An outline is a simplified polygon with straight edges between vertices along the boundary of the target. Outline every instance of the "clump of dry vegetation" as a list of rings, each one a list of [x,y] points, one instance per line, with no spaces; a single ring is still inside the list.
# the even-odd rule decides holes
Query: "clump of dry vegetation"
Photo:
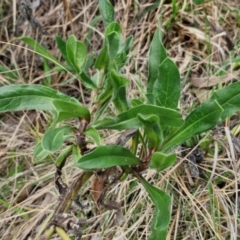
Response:
[[[131,54],[131,60],[124,71],[131,81],[130,95],[136,98],[146,82],[147,77],[147,57],[150,43],[159,21],[162,28],[163,43],[174,62],[178,65],[182,81],[181,108],[184,113],[189,112],[196,105],[209,97],[213,88],[217,88],[234,81],[238,81],[240,77],[240,5],[238,0],[232,1],[216,0],[198,4],[191,0],[171,1],[138,1],[120,0],[111,2],[114,6],[117,20],[122,27],[124,36],[134,35],[134,42]],[[240,239],[240,223],[239,196],[240,180],[239,171],[240,165],[239,114],[236,115],[206,135],[200,136],[197,141],[177,150],[179,157],[178,162],[175,166],[160,173],[150,170],[144,173],[146,180],[173,195],[173,213],[167,239]],[[16,23],[19,28],[19,34],[37,39],[54,55],[60,58],[55,39],[56,34],[65,39],[71,34],[75,34],[76,38],[88,44],[89,52],[96,53],[103,42],[103,21],[93,22],[99,14],[97,1],[57,0],[43,1],[33,12],[34,19],[42,26],[43,31],[36,31],[31,21],[23,21],[21,25],[17,24],[19,14],[16,1],[2,0],[0,4],[1,23],[0,28],[0,86],[12,84],[27,83],[43,84],[59,90],[71,96],[78,97],[87,103],[89,95],[82,87],[80,82],[67,73],[55,72],[52,67],[46,68],[41,58],[14,36]],[[0,115],[0,162],[1,166],[0,179],[0,235],[4,240],[17,239],[34,239],[42,222],[55,206],[58,197],[53,182],[55,170],[54,162],[37,162],[33,155],[33,147],[43,134],[48,122],[49,116],[44,112],[27,111],[25,112]],[[83,214],[95,222],[83,229],[83,239],[146,239],[149,233],[149,225],[154,211],[143,189],[133,179],[113,187],[109,194],[109,199],[113,194],[121,204],[124,218],[121,224],[117,224],[112,211],[99,211],[89,196],[92,187],[87,184],[81,191],[84,202],[88,207]],[[67,184],[73,182],[80,170],[75,168],[73,163],[68,163],[62,173]],[[196,157],[195,152],[201,140],[200,148],[202,156],[200,161],[196,162],[198,174],[194,176],[190,162],[192,157]],[[118,138],[111,132],[106,132],[105,142],[108,143]],[[88,39],[89,30],[92,30],[92,38]]]

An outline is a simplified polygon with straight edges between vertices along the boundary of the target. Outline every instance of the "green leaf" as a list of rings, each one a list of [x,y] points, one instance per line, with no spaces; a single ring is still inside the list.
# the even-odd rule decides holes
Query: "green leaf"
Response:
[[[45,86],[39,85],[24,85],[15,85],[0,87],[0,112],[16,111],[23,110],[39,110],[54,111],[56,117],[55,122],[57,122],[75,117],[82,118],[90,119],[90,114],[88,110],[80,104],[78,100],[70,97],[55,90]]]
[[[120,47],[120,41],[121,41],[118,34],[115,32],[111,32],[113,33],[108,34],[106,37],[108,49],[108,53],[110,61],[111,62],[113,62],[116,57]]]
[[[105,36],[109,35],[110,34],[115,32],[119,37],[122,35],[122,32],[120,24],[116,22],[111,22],[106,28],[105,32]]]
[[[69,155],[72,150],[72,145],[65,147],[61,152],[57,158],[55,163],[58,168],[62,163]]]
[[[77,100],[69,97],[57,91],[45,86],[39,85],[28,85],[22,84],[24,85],[15,85],[5,86],[0,88],[0,111],[5,112],[14,110],[14,111],[27,109],[50,110],[54,110],[52,102],[55,99],[59,99],[68,102],[77,102]]]
[[[113,90],[113,102],[116,108],[117,109],[121,112],[126,111],[129,107],[128,108],[128,103],[126,95],[126,87],[129,83],[129,80],[122,76],[118,74],[113,70],[112,70],[110,74],[110,79],[112,80]]]
[[[158,79],[156,79],[153,85],[153,89],[152,92],[155,99],[157,105],[160,106],[176,109],[178,105],[178,101],[180,96],[180,75],[178,69],[174,63],[173,62],[173,61],[168,58],[166,58],[160,66],[159,69],[159,75]]]
[[[74,35],[71,35],[67,40],[66,44],[66,48],[67,56],[69,60],[76,69],[78,73],[82,71],[82,67],[86,59],[87,55],[87,49],[83,42],[77,41]]]
[[[194,0],[192,1],[196,4],[202,4],[207,0]]]
[[[159,117],[161,126],[167,126],[179,128],[183,123],[181,114],[177,110],[151,105],[144,104],[146,105],[141,105],[134,107],[126,112],[122,113],[115,117],[111,118],[105,118],[96,122],[93,127],[97,128],[98,129],[114,129],[118,130],[133,129],[141,127],[144,127],[143,123],[139,120],[138,115],[138,114],[145,115],[146,117],[150,115],[155,115]]]
[[[167,150],[183,142],[195,134],[199,134],[204,132],[212,128],[220,122],[226,118],[232,116],[236,111],[240,110],[240,82],[236,82],[214,93],[212,97],[201,105],[199,107],[189,114],[185,121],[185,123],[174,135],[170,135],[164,146],[162,150]]]
[[[150,50],[148,66],[149,72],[147,86],[147,91],[148,93],[152,93],[153,91],[154,84],[157,79],[159,79],[159,68],[160,66],[167,57],[166,51],[162,43],[159,29],[157,29],[154,35],[153,39],[151,43]]]
[[[144,187],[147,191],[156,208],[152,224],[152,229],[155,235],[157,232],[161,237],[161,232],[167,229],[170,222],[171,216],[171,199],[169,195],[165,192],[151,185],[142,177],[138,177],[139,180]],[[165,239],[163,238],[157,238],[160,239]]]
[[[110,69],[115,69],[117,70],[123,67],[126,62],[127,58],[127,54],[124,50],[125,46],[122,43],[122,32],[121,27],[118,23],[114,22],[111,22],[107,27],[105,33],[105,43],[107,46],[109,59]]]
[[[72,158],[74,163],[77,164],[80,158],[81,158],[81,154],[79,146],[73,145],[72,148]]]
[[[206,131],[214,127],[219,121],[221,115],[223,111],[222,107],[215,101],[206,101],[196,109],[188,115],[183,126],[176,132],[172,135],[171,134],[162,149],[162,151],[166,151],[173,147],[174,147],[183,142],[192,136]]]
[[[107,69],[107,68],[109,61],[108,52],[108,48],[105,42],[107,41],[104,41],[104,45],[96,60],[95,67],[95,68],[100,70],[103,69]]]
[[[55,119],[54,123],[73,118],[84,118],[89,120],[90,118],[90,114],[87,108],[86,108],[79,104],[73,103],[68,102],[56,99],[52,101],[53,106],[56,111]]]
[[[88,128],[84,133],[84,135],[85,135],[93,139],[97,146],[102,146],[103,144],[102,140],[99,133],[96,129],[92,128]]]
[[[35,146],[34,151],[34,156],[37,156],[35,157],[39,159],[37,160],[42,160],[46,158],[50,153],[50,152],[44,149],[43,150],[42,143],[43,142],[40,142]]]
[[[141,105],[143,105],[143,102],[141,100],[137,99],[131,99],[131,106],[134,107]]]
[[[56,35],[55,39],[59,50],[60,50],[61,54],[64,59],[68,64],[69,65],[68,68],[66,65],[64,68],[64,65],[62,69],[67,70],[65,69],[72,71],[72,70],[73,68],[74,66],[68,58],[67,54],[66,45],[66,41],[63,40],[60,36]],[[72,68],[72,69],[70,69],[69,68],[70,65],[70,68]]]
[[[67,61],[68,61],[66,49],[66,41],[65,41],[58,35],[56,35],[55,39],[59,50],[60,50],[62,57]]]
[[[96,169],[107,168],[115,166],[136,165],[140,164],[140,162],[138,158],[126,148],[116,145],[108,145],[106,146],[100,146],[98,147],[90,153],[83,156],[83,157],[78,160],[77,166],[85,170],[92,170]]]
[[[158,116],[154,115],[148,115],[147,117],[144,115],[138,114],[138,116],[139,120],[143,123],[144,127],[144,131],[147,136],[149,140],[149,148],[152,149],[158,149],[158,148],[163,141],[163,134],[160,127],[160,121]]]
[[[80,74],[79,72],[80,79],[81,77],[82,82],[86,88],[91,89],[96,89],[97,87],[93,80],[83,71],[82,70]]]
[[[105,26],[107,26],[109,24],[114,21],[114,9],[110,2],[107,0],[99,0],[99,8],[101,15],[102,15]]]
[[[42,141],[42,145],[43,149],[51,152],[55,152],[58,150],[59,150],[66,138],[69,138],[70,136],[74,136],[74,134],[72,132],[73,128],[74,127],[68,126],[64,126],[60,127],[47,130],[44,135]],[[65,134],[67,133],[71,133],[73,134],[67,135]]]
[[[238,81],[218,91],[216,91],[213,95],[208,101],[216,101],[220,104],[223,109],[223,111],[221,115],[221,121],[231,116],[239,110],[240,110],[240,82]]]
[[[37,52],[40,55],[51,61],[57,65],[61,65],[61,63],[46,49],[39,44],[34,40],[31,38],[26,37],[22,37],[21,40],[25,43],[29,45],[29,46],[33,48],[33,50]]]
[[[167,228],[163,230],[157,230],[159,229],[155,226],[158,226],[161,216],[162,217],[160,212],[159,211],[155,211],[153,215],[153,219],[151,225],[151,233],[148,238],[148,240],[154,240],[158,239],[165,240],[167,236],[167,232],[168,230]]]
[[[73,65],[69,62],[68,64],[63,64],[60,66],[58,66],[54,67],[53,71],[58,72],[64,72],[68,71],[69,72],[76,73],[76,70]],[[74,76],[73,78],[75,78]]]
[[[88,55],[85,61],[83,66],[82,67],[82,71],[87,72],[92,68],[95,62],[96,58],[96,54],[94,53],[89,55]]]
[[[105,31],[105,39],[104,44],[106,44],[107,48],[107,53],[109,61],[111,61],[108,63],[112,65],[110,67],[111,69],[115,68],[116,69],[117,67],[115,59],[119,58],[120,57],[118,53],[120,53],[120,49],[122,46],[122,32],[121,28],[119,24],[115,22],[111,22],[107,27]],[[126,56],[125,57],[126,59]],[[119,62],[119,59],[118,60]]]
[[[154,100],[156,100],[153,94],[151,93],[146,93],[146,95],[145,95],[147,99],[148,104],[156,105],[156,101]]]
[[[150,163],[150,168],[156,169],[157,171],[161,171],[169,167],[174,165],[176,161],[176,155],[175,153],[165,154],[161,152],[155,152],[152,156]]]

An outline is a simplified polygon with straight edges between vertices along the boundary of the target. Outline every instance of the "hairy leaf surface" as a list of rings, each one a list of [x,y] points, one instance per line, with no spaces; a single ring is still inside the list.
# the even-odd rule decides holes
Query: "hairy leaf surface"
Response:
[[[114,9],[110,2],[107,0],[99,0],[99,8],[101,15],[102,15],[105,26],[107,26],[109,24],[114,21]]]

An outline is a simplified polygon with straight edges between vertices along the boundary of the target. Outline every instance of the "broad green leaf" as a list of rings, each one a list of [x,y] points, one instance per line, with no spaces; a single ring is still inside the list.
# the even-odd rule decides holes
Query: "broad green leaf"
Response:
[[[180,75],[178,69],[171,59],[167,58],[166,58],[160,66],[159,69],[159,75],[158,79],[156,79],[153,85],[153,89],[152,92],[155,99],[156,104],[159,106],[176,109],[178,105],[178,101],[180,96]]]
[[[149,141],[149,148],[152,149],[158,149],[158,148],[163,141],[163,134],[160,127],[160,121],[158,116],[154,115],[147,115],[147,117],[144,115],[138,114],[138,116],[139,120],[143,123],[144,129],[145,134],[146,134]]]
[[[55,128],[47,130],[44,135],[42,141],[42,145],[43,149],[44,149],[51,152],[55,152],[58,150],[59,150],[66,138],[69,138],[70,136],[74,136],[74,134],[72,132],[73,128],[74,127],[68,126],[63,126],[61,127]],[[72,134],[69,135],[69,133],[72,133]],[[66,134],[67,132],[68,134]]]
[[[114,9],[110,2],[107,0],[99,0],[99,9],[103,19],[105,26],[106,26],[112,22],[114,21]]]
[[[56,109],[55,123],[65,120],[73,118],[84,118],[89,120],[90,118],[90,114],[87,108],[86,108],[79,104],[73,103],[68,102],[57,99],[52,101],[55,111]]]
[[[22,37],[21,40],[25,43],[29,45],[29,46],[33,48],[33,50],[37,52],[40,55],[51,61],[57,65],[61,65],[61,64],[48,50],[41,46],[41,45],[31,38],[26,37]]]
[[[57,158],[55,162],[56,166],[59,167],[62,163],[70,154],[72,150],[72,145],[65,147],[61,152]]]
[[[196,109],[188,115],[183,126],[176,132],[172,135],[169,136],[168,140],[166,140],[166,144],[163,146],[162,151],[166,151],[175,146],[183,142],[192,136],[206,131],[214,127],[219,121],[221,115],[223,111],[223,108],[215,101],[206,101]]]
[[[121,36],[122,32],[120,24],[116,22],[111,22],[106,28],[105,32],[105,36],[109,35],[110,34],[115,32],[119,37]]]
[[[84,63],[86,59],[87,55],[87,49],[83,42],[77,41],[74,35],[71,35],[67,40],[66,44],[66,48],[67,56],[69,60],[76,69],[78,73],[82,71],[82,66]]]
[[[189,114],[185,121],[185,123],[174,135],[170,136],[168,140],[162,150],[167,150],[183,142],[193,135],[197,134],[202,133],[212,128],[220,122],[226,118],[232,116],[236,111],[240,110],[240,82],[236,82],[214,93],[212,97],[201,105],[199,107]]]
[[[157,171],[161,171],[171,166],[173,166],[176,161],[176,155],[175,153],[165,154],[161,152],[155,152],[152,156],[150,163],[150,168],[156,169]]]
[[[154,229],[156,235],[156,232],[160,233],[165,230],[168,226],[170,222],[171,216],[171,199],[169,195],[165,192],[149,184],[143,177],[139,177],[138,179],[147,191],[156,208],[152,224],[151,224],[152,229]],[[161,239],[163,238],[158,238]]]
[[[88,128],[84,133],[84,135],[85,135],[93,139],[97,146],[102,146],[103,144],[101,137],[99,133],[96,129],[92,128]]]
[[[107,46],[109,59],[110,61],[110,68],[113,69],[113,68],[117,69],[117,65],[116,60],[121,62],[124,60],[122,59],[120,60],[119,58],[121,54],[120,53],[120,49],[122,46],[122,37],[121,28],[119,24],[115,22],[111,22],[106,29],[105,34],[105,42]],[[125,58],[124,61],[125,63]],[[125,57],[126,59],[126,56]]]
[[[141,100],[137,99],[131,99],[131,106],[134,107],[141,105],[143,105],[143,102]]]
[[[37,160],[42,160],[46,158],[50,153],[50,152],[44,149],[43,150],[42,143],[43,142],[40,142],[35,146],[34,151],[34,156],[37,156],[35,157],[39,159]]]
[[[96,89],[97,87],[93,80],[83,71],[82,70],[80,74],[79,72],[79,76],[80,76],[82,82],[86,88],[91,89]]]
[[[5,86],[0,88],[0,112],[14,111],[27,109],[46,110],[54,110],[52,102],[55,98],[63,101],[70,102],[77,104],[78,102],[77,100],[69,97],[55,90],[45,86],[39,85],[28,85],[22,84],[24,85],[15,85]]]
[[[148,78],[147,87],[147,91],[148,93],[152,93],[153,91],[154,84],[157,79],[159,79],[159,68],[160,66],[167,57],[166,51],[162,43],[159,29],[157,29],[154,35],[153,39],[151,43],[150,50],[148,66],[149,71]]]
[[[160,212],[159,211],[155,211],[153,215],[153,217],[151,225],[151,233],[148,238],[148,240],[154,240],[158,239],[165,240],[167,236],[168,228],[166,228],[163,230],[159,230],[157,227],[161,221],[162,220],[160,220],[162,216]]]
[[[113,62],[116,57],[120,47],[120,41],[121,41],[118,34],[115,32],[113,32],[109,34],[106,37],[106,41],[108,49],[108,53],[110,61],[111,62]]]
[[[90,70],[93,66],[95,62],[96,58],[96,53],[92,53],[94,54],[89,54],[86,59],[82,67],[82,71],[86,72],[85,73],[89,71],[89,68]]]
[[[114,69],[119,70],[125,65],[128,58],[127,59],[127,54],[129,50],[130,49],[125,49],[130,47],[129,44],[131,44],[131,42],[127,42],[128,46],[124,44],[123,45],[122,32],[121,28],[119,24],[115,22],[111,22],[113,23],[109,24],[105,32],[106,46],[107,44],[108,50],[108,54],[110,62],[110,69]],[[129,41],[132,39],[130,38],[131,39],[127,41]]]
[[[223,109],[223,111],[221,115],[221,119],[222,121],[227,118],[231,116],[240,109],[240,81],[236,82],[215,92],[213,95],[208,101],[216,101],[220,104]]]
[[[100,78],[100,71],[96,70],[95,75],[94,73],[91,77],[91,79],[96,86],[98,87],[99,82],[101,81]]]
[[[112,118],[105,118],[96,122],[93,127],[97,128],[98,129],[114,129],[119,130],[132,129],[142,127],[144,127],[143,123],[139,120],[138,115],[138,114],[145,115],[146,117],[150,115],[155,115],[159,117],[161,126],[167,126],[174,127],[178,128],[182,126],[183,122],[181,114],[177,110],[151,105],[144,104],[146,105],[140,105],[133,108]]]
[[[106,41],[104,41],[104,45],[98,56],[96,60],[95,67],[95,68],[100,70],[103,69],[107,69],[107,67],[109,63],[108,48],[106,44]]]
[[[156,105],[156,101],[154,100],[156,100],[153,94],[154,93],[148,93],[144,96],[146,96],[148,104]]]
[[[128,103],[126,95],[126,87],[129,83],[129,82],[128,78],[127,80],[124,76],[117,74],[113,69],[110,74],[110,79],[112,80],[113,92],[113,97],[112,99],[115,106],[120,112],[126,111],[129,107],[128,108]]]
[[[100,146],[98,147],[90,153],[87,154],[82,157],[78,160],[77,166],[85,170],[91,170],[105,168],[114,167],[112,166],[136,165],[140,164],[140,160],[132,153],[127,149],[123,147],[116,145],[109,145],[105,146]]]
[[[55,122],[58,122],[67,119],[75,117],[90,119],[90,114],[88,110],[80,104],[78,100],[70,97],[55,90],[45,86],[39,85],[24,85],[15,85],[0,87],[0,112],[16,111],[23,110],[41,110],[54,111],[56,116]]]

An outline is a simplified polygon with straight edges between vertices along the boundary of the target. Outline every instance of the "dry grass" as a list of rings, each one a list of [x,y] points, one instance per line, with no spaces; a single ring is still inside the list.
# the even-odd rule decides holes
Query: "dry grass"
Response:
[[[158,7],[138,17],[153,4],[144,0],[139,1],[119,0],[114,2],[117,20],[122,25],[124,36],[134,35],[134,46],[130,54],[132,59],[126,67],[124,71],[132,82],[130,96],[135,98],[147,80],[147,58],[150,42],[157,26],[158,16],[161,15],[161,25],[163,33],[163,41],[169,55],[178,65],[182,79],[182,95],[180,105],[184,113],[210,95],[210,89],[239,79],[240,56],[240,7],[239,0],[213,0],[196,6],[192,0],[180,0],[174,7],[170,1],[160,1]],[[240,200],[239,190],[240,186],[238,138],[238,132],[234,133],[236,138],[232,138],[229,132],[233,125],[239,126],[239,114],[225,123],[224,128],[210,133],[207,137],[211,142],[210,147],[204,149],[204,161],[199,166],[207,177],[205,179],[192,177],[186,164],[188,157],[179,157],[178,164],[164,172],[157,174],[149,169],[144,176],[153,184],[169,192],[173,197],[173,213],[167,239],[182,240],[240,239],[240,212],[239,208]],[[34,143],[42,136],[47,125],[48,115],[43,112],[28,111],[19,113],[1,115],[0,128],[0,190],[0,235],[3,240],[18,239],[33,239],[42,221],[53,208],[57,199],[57,194],[53,184],[54,166],[53,161],[37,164],[33,156]],[[24,44],[13,36],[14,25],[16,21],[16,1],[2,0],[0,4],[0,65],[6,68],[0,71],[0,86],[15,83],[33,83],[46,84],[46,78],[50,76],[51,86],[75,97],[83,95],[79,82],[71,79],[71,74],[56,73],[52,70],[44,72],[42,60],[36,54],[28,50]],[[143,188],[130,178],[126,181],[114,187],[109,194],[122,203],[122,210],[124,217],[122,224],[116,224],[113,213],[108,211],[96,216],[95,224],[84,229],[83,239],[112,239],[116,240],[133,239],[147,239],[150,223],[154,209]],[[34,16],[47,32],[40,37],[42,43],[53,55],[60,57],[54,40],[56,33],[65,39],[72,33],[81,41],[85,41],[91,22],[99,13],[96,1],[73,1],[49,0],[43,2],[34,12]],[[89,52],[95,52],[101,48],[103,33],[103,27],[101,21],[93,28],[93,35],[89,45]],[[83,213],[87,217],[92,219],[97,210],[89,195],[88,184],[80,193],[91,208]],[[69,162],[64,171],[65,181],[70,184],[79,171]],[[26,22],[21,28],[21,34],[35,38],[31,25]],[[8,75],[8,71],[17,75],[15,79]]]

